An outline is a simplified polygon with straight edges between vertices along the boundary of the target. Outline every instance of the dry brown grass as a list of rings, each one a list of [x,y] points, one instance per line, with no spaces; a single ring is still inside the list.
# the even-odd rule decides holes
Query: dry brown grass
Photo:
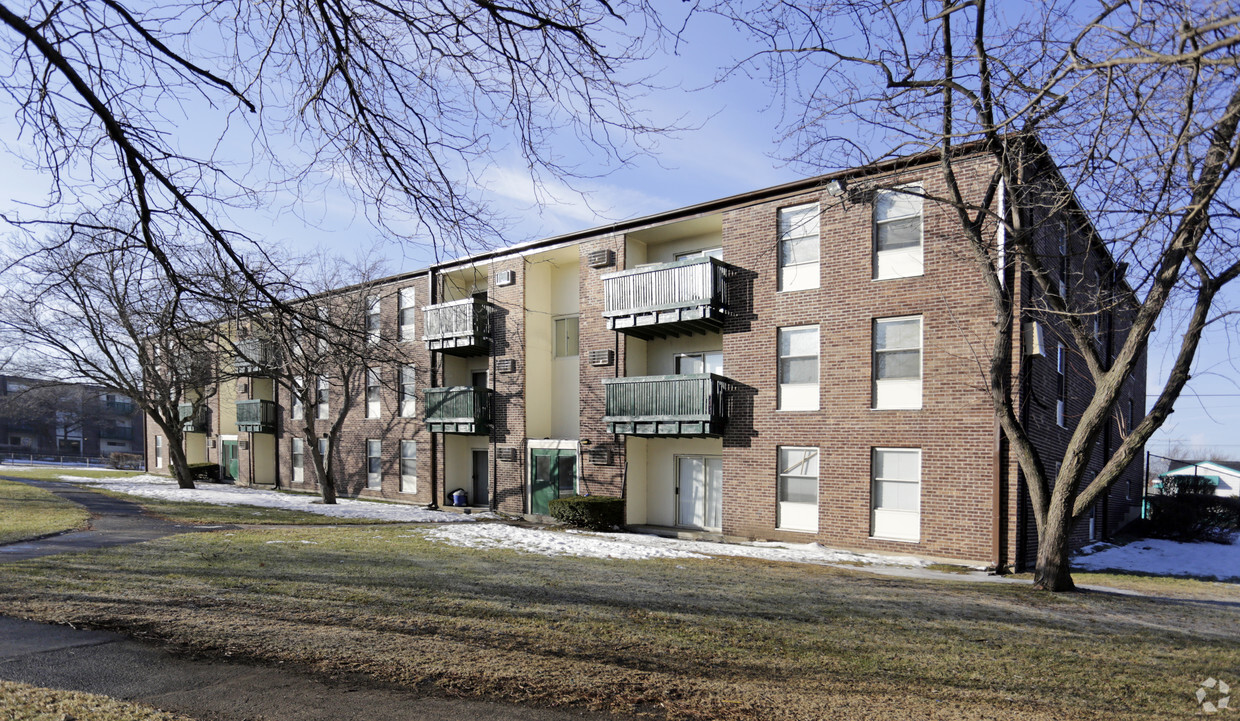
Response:
[[[551,558],[506,551],[484,551],[433,544],[408,527],[250,531],[176,537],[124,549],[0,566],[0,604],[21,616],[137,632],[187,650],[363,674],[432,692],[653,714],[675,719],[815,719],[836,717],[886,719],[1132,719],[1189,717],[1198,710],[1191,695],[1200,680],[1240,670],[1240,602],[1131,597],[1096,593],[1050,596],[1022,586],[875,577],[861,572],[736,558],[645,562]]]
[[[191,717],[163,712],[144,705],[120,701],[104,696],[64,690],[43,688],[0,680],[0,719],[11,721],[192,721]]]
[[[0,480],[0,545],[84,527],[88,524],[90,514],[80,505],[63,499],[48,491],[18,482]]]

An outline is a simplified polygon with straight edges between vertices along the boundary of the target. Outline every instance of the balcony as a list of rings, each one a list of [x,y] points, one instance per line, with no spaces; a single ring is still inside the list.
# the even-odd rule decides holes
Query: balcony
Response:
[[[234,358],[234,370],[238,375],[253,376],[261,376],[272,375],[277,371],[279,364],[279,356],[278,349],[272,342],[259,338],[248,338],[237,342]]]
[[[470,435],[489,435],[491,422],[490,405],[491,391],[487,388],[467,386],[432,388],[425,390],[426,423],[430,432]]]
[[[469,298],[456,301],[424,307],[424,340],[429,350],[460,356],[488,355],[490,349],[491,338],[490,321],[490,304],[479,298]]]
[[[102,439],[129,441],[133,440],[134,432],[133,427],[123,426],[116,426],[112,427],[103,427],[99,429],[99,437]]]
[[[238,431],[256,433],[275,433],[277,411],[275,402],[268,400],[237,400],[236,405],[236,422]]]
[[[108,413],[116,415],[131,415],[135,410],[135,404],[130,401],[105,401],[105,408]]]
[[[734,271],[733,267],[715,258],[697,257],[609,274],[602,276],[605,302],[604,316],[610,329],[641,339],[651,339],[720,331],[728,311],[728,285]]]
[[[714,373],[680,375],[612,378],[603,380],[605,391],[605,422],[610,433],[652,437],[716,437],[722,435],[726,421],[726,397],[731,381]]]
[[[209,413],[209,409],[204,406],[200,408],[198,413],[194,416],[192,404],[179,404],[178,409],[180,418],[183,424],[183,431],[191,433],[204,433],[208,432],[210,426]]]

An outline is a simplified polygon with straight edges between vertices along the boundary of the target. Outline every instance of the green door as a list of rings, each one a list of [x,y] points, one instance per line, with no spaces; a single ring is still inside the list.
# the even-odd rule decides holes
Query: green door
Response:
[[[575,450],[551,449],[531,449],[531,479],[530,484],[531,514],[549,515],[549,502],[558,497],[572,495],[576,492],[576,454]]]
[[[222,441],[221,460],[221,469],[226,479],[236,480],[239,475],[239,450],[237,441]]]

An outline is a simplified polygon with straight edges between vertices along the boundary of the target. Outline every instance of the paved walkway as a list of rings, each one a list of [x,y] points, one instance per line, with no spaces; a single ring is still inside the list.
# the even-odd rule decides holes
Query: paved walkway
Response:
[[[330,721],[359,718],[371,721],[583,721],[625,721],[622,716],[529,708],[510,704],[419,696],[417,692],[386,685],[359,676],[345,675],[319,676],[294,672],[278,667],[186,659],[115,633],[78,630],[0,616],[0,679],[92,693],[143,703],[196,718],[223,721]]]
[[[175,534],[225,529],[229,526],[207,526],[169,522],[146,515],[138,504],[115,498],[99,492],[80,488],[65,483],[1,476],[5,480],[20,482],[47,490],[61,497],[84,506],[92,515],[89,530],[61,534],[37,540],[0,545],[0,563],[68,552],[73,552],[138,543]]]

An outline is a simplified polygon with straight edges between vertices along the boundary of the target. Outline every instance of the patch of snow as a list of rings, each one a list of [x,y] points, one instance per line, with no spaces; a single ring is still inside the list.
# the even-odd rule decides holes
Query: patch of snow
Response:
[[[1141,539],[1120,547],[1107,544],[1093,544],[1091,553],[1074,557],[1071,562],[1074,569],[1095,571],[1116,570],[1155,575],[1211,577],[1222,580],[1240,578],[1240,534],[1233,534],[1231,545],[1208,543],[1190,543],[1159,539]]]
[[[145,475],[121,478],[93,478],[62,475],[58,479],[79,484],[100,486],[115,491],[138,496],[171,501],[196,502],[218,505],[262,507],[301,511],[334,518],[369,519],[385,521],[443,523],[473,521],[476,517],[437,511],[430,511],[420,507],[343,498],[338,499],[334,506],[314,502],[321,499],[316,495],[285,493],[220,484],[198,482],[196,489],[180,489],[174,480],[163,476]]]

